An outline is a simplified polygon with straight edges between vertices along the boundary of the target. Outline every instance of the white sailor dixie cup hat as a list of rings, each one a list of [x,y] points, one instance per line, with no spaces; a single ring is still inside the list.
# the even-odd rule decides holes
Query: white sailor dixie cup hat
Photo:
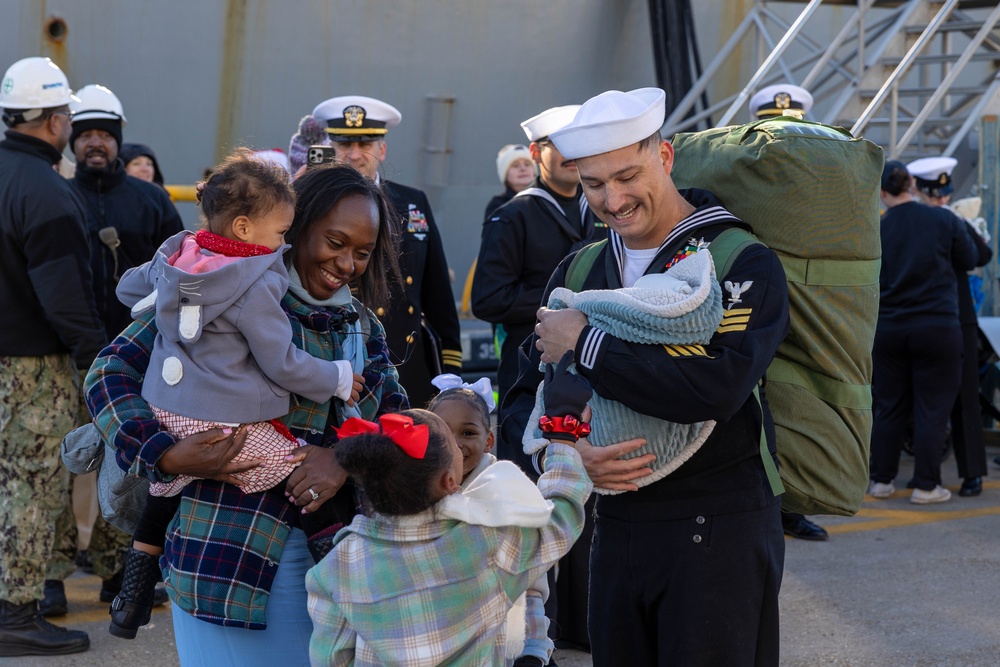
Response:
[[[581,105],[567,105],[548,109],[524,121],[520,124],[530,142],[535,142],[547,138],[551,133],[563,127],[573,119]]]
[[[644,140],[660,130],[665,118],[665,92],[658,88],[643,88],[625,92],[614,90],[605,92],[585,102],[568,125],[551,133],[550,138],[562,155],[568,159],[577,159],[617,150]]]
[[[759,118],[782,115],[787,111],[803,116],[809,112],[814,102],[812,95],[802,87],[791,84],[782,83],[768,86],[760,90],[751,97],[749,104],[749,109],[752,117]]]
[[[917,187],[932,197],[940,197],[950,194],[953,190],[951,175],[958,162],[954,157],[925,157],[907,164],[907,169],[914,178]]]
[[[325,101],[316,106],[312,114],[325,128],[332,141],[373,141],[384,137],[389,129],[399,124],[401,120],[401,114],[395,107],[374,98],[354,95],[336,97]]]

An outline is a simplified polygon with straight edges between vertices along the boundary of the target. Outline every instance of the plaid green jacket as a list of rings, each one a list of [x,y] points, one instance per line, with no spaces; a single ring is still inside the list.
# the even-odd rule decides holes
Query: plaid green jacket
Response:
[[[176,604],[196,617],[217,624],[257,629],[266,627],[265,610],[270,589],[290,528],[297,525],[299,512],[285,499],[282,486],[246,495],[238,487],[211,480],[200,480],[186,486],[182,494],[181,506],[169,528],[163,559],[165,580]],[[158,482],[172,479],[155,468],[160,456],[176,441],[157,421],[139,393],[157,331],[152,312],[137,320],[96,357],[84,384],[88,406],[102,437],[115,448],[119,467]],[[312,308],[287,293],[281,303],[291,322],[294,345],[326,361],[340,359],[346,334],[345,320],[354,312],[354,308]],[[407,408],[406,396],[388,356],[382,326],[371,311],[366,311],[370,327],[366,348],[368,357],[364,371],[366,389],[358,405],[365,419]],[[312,445],[331,447],[336,440],[335,426],[343,422],[343,403],[337,399],[321,404],[293,396],[289,414],[283,420],[293,433]],[[353,494],[353,487],[346,485],[339,494]]]
[[[593,488],[577,451],[566,444],[549,444],[544,473],[537,483],[543,496],[553,501],[554,507],[549,523],[541,528],[501,527],[495,528],[473,525],[450,519],[435,519],[435,508],[410,517],[356,516],[352,525],[338,533],[334,549],[306,575],[310,614],[315,627],[310,642],[310,664],[363,667],[379,665],[490,667],[504,664],[506,615],[517,598],[568,551],[583,530],[585,502]]]

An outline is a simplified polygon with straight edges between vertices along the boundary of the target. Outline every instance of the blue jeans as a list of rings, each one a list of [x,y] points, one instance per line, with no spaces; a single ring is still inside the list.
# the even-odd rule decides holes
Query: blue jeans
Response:
[[[312,630],[312,623],[307,611],[307,598],[305,586],[305,574],[314,564],[306,546],[305,534],[300,530],[293,528],[284,548],[267,603],[267,629],[259,630],[223,626],[199,620],[174,605],[172,611],[175,641],[181,667],[220,667],[224,665],[239,665],[249,667],[273,667],[277,665],[309,665],[309,643]]]

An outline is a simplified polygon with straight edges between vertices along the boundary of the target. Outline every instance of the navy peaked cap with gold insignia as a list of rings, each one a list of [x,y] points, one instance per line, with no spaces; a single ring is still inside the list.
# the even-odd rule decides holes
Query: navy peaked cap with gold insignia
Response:
[[[923,158],[914,161],[907,164],[907,169],[914,178],[916,187],[932,197],[940,197],[950,194],[953,190],[951,175],[958,162],[955,158],[942,156]]]
[[[749,104],[750,113],[755,118],[764,118],[772,116],[781,116],[787,111],[803,116],[809,112],[814,102],[812,95],[802,87],[790,84],[775,84],[761,89],[751,97]]]
[[[325,128],[332,141],[372,141],[383,138],[389,129],[399,124],[401,120],[401,114],[395,107],[376,99],[363,96],[352,95],[332,98],[325,101],[316,106],[312,114]]]

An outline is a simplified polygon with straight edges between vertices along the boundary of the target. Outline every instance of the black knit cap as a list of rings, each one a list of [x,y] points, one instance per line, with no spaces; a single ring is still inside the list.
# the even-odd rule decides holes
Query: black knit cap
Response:
[[[104,130],[113,136],[117,143],[119,150],[122,144],[122,124],[121,120],[115,120],[108,118],[93,118],[73,122],[69,146],[73,148],[78,137],[83,133],[89,130],[94,129]]]
[[[120,145],[119,152],[119,157],[126,166],[134,159],[141,156],[146,156],[153,162],[154,174],[153,182],[161,186],[165,183],[155,155],[151,148],[145,144],[133,143],[125,143]]]

